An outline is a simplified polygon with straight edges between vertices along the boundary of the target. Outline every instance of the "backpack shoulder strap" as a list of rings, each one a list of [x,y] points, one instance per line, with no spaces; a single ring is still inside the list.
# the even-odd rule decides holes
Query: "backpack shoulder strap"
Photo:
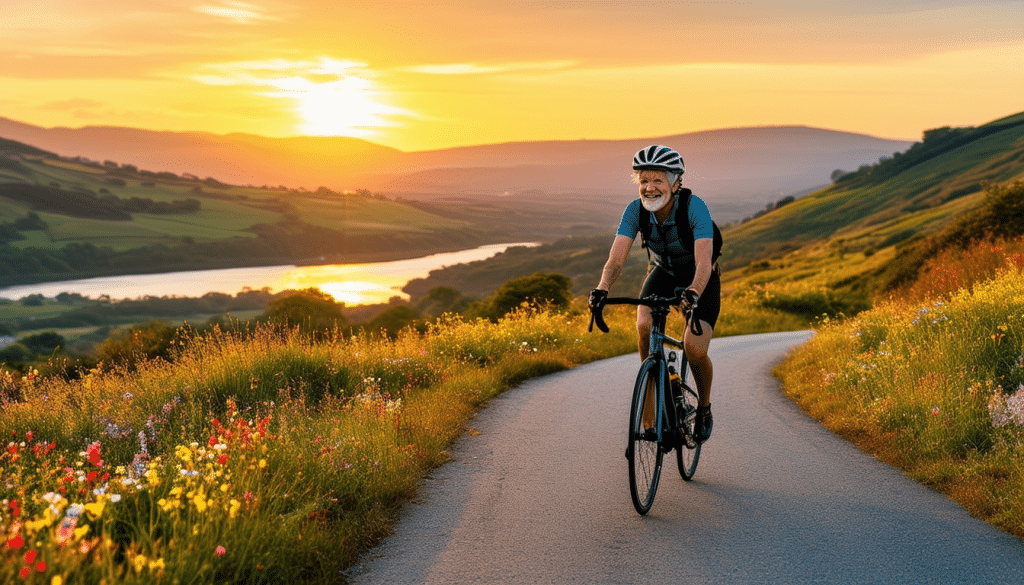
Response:
[[[687,233],[692,239],[693,233],[689,223],[689,217],[688,213],[690,198],[693,192],[688,189],[682,189],[679,196],[686,196],[685,204],[681,203],[677,206],[676,224],[680,234]],[[723,238],[719,226],[712,219],[713,235],[713,242],[712,263],[716,263],[721,255],[721,251],[723,244]],[[692,251],[692,240],[690,244]]]
[[[687,188],[682,188],[679,193],[675,217],[677,228],[685,221],[688,226],[688,217],[689,199],[692,194],[691,190]],[[648,212],[641,205],[639,216],[639,229],[641,236],[641,245],[647,249],[647,242],[650,236],[651,230],[650,212]]]

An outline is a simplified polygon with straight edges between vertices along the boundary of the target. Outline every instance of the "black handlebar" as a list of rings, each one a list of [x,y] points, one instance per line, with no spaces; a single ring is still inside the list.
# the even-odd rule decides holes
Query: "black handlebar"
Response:
[[[673,297],[660,297],[653,295],[641,298],[623,297],[607,297],[597,306],[591,308],[591,319],[587,330],[592,333],[595,322],[599,330],[607,334],[610,330],[603,319],[603,306],[610,304],[619,304],[642,305],[650,307],[666,307],[679,305],[685,298],[686,289],[676,288]],[[684,308],[684,314],[693,334],[699,336],[704,333],[698,319],[691,318],[697,307],[696,301]]]

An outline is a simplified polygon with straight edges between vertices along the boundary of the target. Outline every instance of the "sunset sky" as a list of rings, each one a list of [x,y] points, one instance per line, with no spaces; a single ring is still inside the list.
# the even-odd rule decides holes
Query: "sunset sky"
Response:
[[[407,151],[522,140],[636,138],[728,127],[795,124],[866,133],[885,138],[919,139],[924,128],[980,124],[1024,109],[1024,3],[1017,1],[878,0],[834,1],[775,0],[679,2],[544,1],[342,2],[331,0],[2,0],[0,19],[0,116],[45,127],[98,125],[288,136],[304,134],[357,136]]]

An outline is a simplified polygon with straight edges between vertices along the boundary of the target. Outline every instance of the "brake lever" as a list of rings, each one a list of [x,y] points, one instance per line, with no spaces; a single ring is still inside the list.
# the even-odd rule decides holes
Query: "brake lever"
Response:
[[[588,328],[588,332],[592,332],[594,324],[596,322],[598,329],[605,333],[609,333],[609,328],[604,322],[602,313],[604,308],[591,309],[591,319]]]
[[[690,330],[695,336],[703,336],[703,329],[698,318],[695,318],[694,314],[698,304],[695,303],[688,308],[687,313],[687,319],[690,325]]]

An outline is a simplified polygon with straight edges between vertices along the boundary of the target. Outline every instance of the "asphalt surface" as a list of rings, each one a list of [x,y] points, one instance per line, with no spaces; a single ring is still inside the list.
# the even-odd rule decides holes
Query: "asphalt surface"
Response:
[[[769,369],[810,333],[798,332],[714,339],[710,352],[716,368],[713,394],[714,434],[705,445],[693,482],[683,482],[676,469],[674,453],[667,457],[655,503],[646,518],[636,514],[630,502],[624,448],[631,388],[639,360],[636,354],[605,360],[527,382],[496,399],[469,424],[475,430],[456,443],[452,462],[434,471],[425,482],[418,499],[406,507],[394,533],[345,574],[350,584],[442,584],[487,583],[518,584],[806,583],[879,584],[1024,583],[1024,543],[976,519],[941,494],[916,483],[825,430],[784,398]]]

